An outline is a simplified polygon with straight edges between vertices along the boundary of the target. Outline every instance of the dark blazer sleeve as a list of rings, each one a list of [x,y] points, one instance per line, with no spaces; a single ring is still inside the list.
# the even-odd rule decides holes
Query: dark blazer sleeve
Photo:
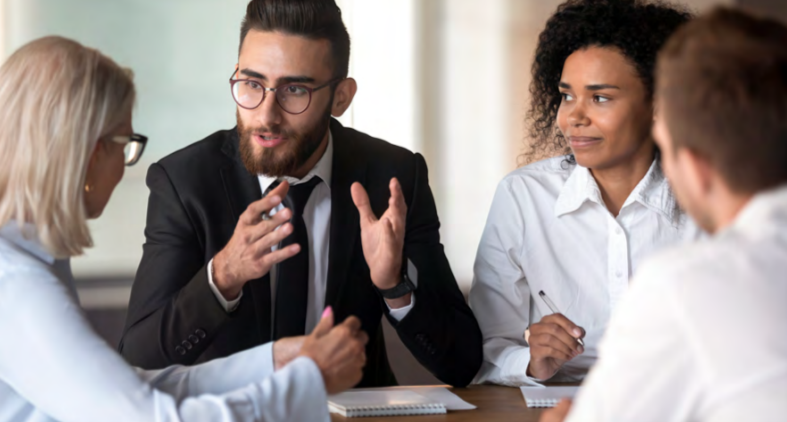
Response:
[[[143,255],[132,289],[125,330],[119,348],[121,353],[131,365],[149,369],[158,369],[174,364],[191,365],[208,345],[221,326],[231,318],[215,297],[209,286],[203,250],[193,225],[164,167],[159,164],[153,164],[148,171],[146,182],[150,190]]]
[[[439,236],[440,225],[434,200],[428,183],[427,166],[421,154],[414,154],[415,172],[410,204],[408,210],[404,255],[418,270],[418,287],[415,293],[415,306],[399,323],[386,312],[389,321],[396,329],[403,342],[413,354],[416,359],[442,381],[457,387],[463,387],[470,383],[480,368],[482,361],[482,335],[478,324],[457,284],[443,249]]]

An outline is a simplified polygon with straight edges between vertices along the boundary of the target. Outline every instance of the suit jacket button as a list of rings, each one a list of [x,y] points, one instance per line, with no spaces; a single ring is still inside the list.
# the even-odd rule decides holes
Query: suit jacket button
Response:
[[[177,353],[181,354],[179,355],[184,355],[186,354],[186,350],[182,347],[181,346],[177,346],[175,349]]]
[[[195,344],[199,343],[200,338],[193,334],[188,336],[188,340],[192,343]]]
[[[203,339],[207,336],[206,335],[205,331],[201,329],[197,329],[195,332],[196,335]]]
[[[189,350],[191,350],[193,346],[190,342],[186,341],[181,342],[182,346]]]

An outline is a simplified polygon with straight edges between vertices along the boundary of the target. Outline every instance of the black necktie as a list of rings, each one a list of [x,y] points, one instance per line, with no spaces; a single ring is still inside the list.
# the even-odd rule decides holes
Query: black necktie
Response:
[[[305,334],[305,328],[309,286],[309,260],[310,254],[307,230],[303,217],[304,208],[314,187],[322,181],[319,177],[315,176],[307,182],[291,186],[283,205],[292,211],[291,223],[293,227],[292,233],[282,241],[279,247],[284,248],[293,244],[300,244],[300,253],[278,264],[276,278],[276,295],[274,325],[274,339]]]

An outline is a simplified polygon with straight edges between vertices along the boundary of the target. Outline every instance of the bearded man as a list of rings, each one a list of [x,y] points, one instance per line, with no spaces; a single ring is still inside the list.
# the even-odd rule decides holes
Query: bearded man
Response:
[[[482,343],[479,327],[456,283],[439,238],[439,221],[422,156],[343,126],[331,116],[340,116],[348,109],[357,89],[356,81],[348,77],[350,40],[339,9],[332,0],[251,0],[242,24],[239,57],[229,82],[237,107],[237,128],[216,133],[151,165],[146,179],[150,191],[144,252],[134,283],[120,351],[132,365],[154,369],[176,364],[190,365],[218,358],[275,340],[272,366],[281,369],[298,353],[303,337],[315,327],[325,307],[331,306],[337,322],[355,314],[371,339],[366,348],[367,361],[361,386],[396,385],[386,354],[380,319],[385,316],[417,360],[443,382],[457,386],[469,384],[481,365]]]

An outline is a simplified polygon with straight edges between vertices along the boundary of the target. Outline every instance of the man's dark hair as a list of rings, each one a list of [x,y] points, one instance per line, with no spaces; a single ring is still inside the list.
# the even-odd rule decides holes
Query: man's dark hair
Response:
[[[774,20],[755,17],[739,11],[722,8],[692,22],[679,30],[666,44],[659,56],[657,76],[657,93],[662,110],[675,149],[685,147],[704,157],[722,176],[732,190],[741,193],[753,193],[787,183],[787,27]]]
[[[683,7],[657,0],[568,0],[559,6],[557,10],[549,19],[540,35],[532,67],[531,98],[527,121],[529,125],[531,141],[530,150],[523,156],[528,161],[552,155],[557,152],[567,154],[571,152],[564,138],[555,127],[558,110],[562,99],[558,86],[566,59],[574,52],[590,47],[605,47],[617,49],[634,67],[648,94],[652,94],[656,59],[659,50],[669,37],[678,27],[691,19],[692,15]]]
[[[334,77],[347,77],[349,64],[350,50],[350,38],[342,19],[341,12],[334,0],[253,0],[248,3],[246,15],[241,25],[240,42],[241,48],[249,30],[268,31],[273,32],[277,31],[287,34],[296,35],[315,40],[329,40],[332,49],[331,53],[334,69]]]

